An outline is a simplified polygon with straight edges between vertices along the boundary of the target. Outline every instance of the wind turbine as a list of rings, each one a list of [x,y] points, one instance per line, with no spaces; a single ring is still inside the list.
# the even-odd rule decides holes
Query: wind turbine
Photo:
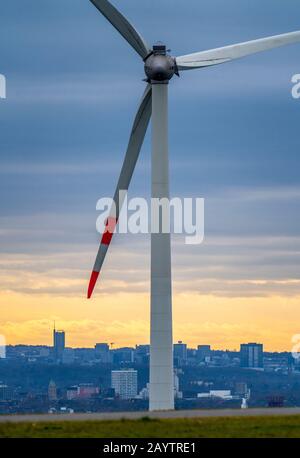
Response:
[[[139,106],[132,129],[128,146],[114,197],[114,201],[116,205],[116,215],[112,212],[107,221],[88,287],[88,298],[91,297],[117,223],[122,204],[119,198],[119,191],[128,189],[152,114],[152,198],[169,198],[168,129],[168,84],[172,77],[182,71],[207,67],[228,62],[248,55],[300,41],[300,31],[293,32],[232,45],[182,56],[175,58],[169,55],[165,45],[157,44],[151,48],[137,31],[119,11],[107,0],[90,0],[96,7],[143,59],[147,85]],[[151,233],[151,315],[150,350],[150,410],[169,410],[174,408],[172,318],[171,262],[170,233],[164,233],[161,229],[161,233]]]

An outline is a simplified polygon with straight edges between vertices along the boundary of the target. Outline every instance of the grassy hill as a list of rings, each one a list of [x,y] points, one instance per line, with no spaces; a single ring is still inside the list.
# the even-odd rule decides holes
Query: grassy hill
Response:
[[[269,416],[267,417],[244,417],[177,419],[150,419],[146,417],[139,420],[88,421],[84,422],[78,421],[71,422],[25,423],[0,423],[0,438],[115,438],[119,437],[126,438],[267,438],[271,437],[278,438],[300,438],[300,416]]]

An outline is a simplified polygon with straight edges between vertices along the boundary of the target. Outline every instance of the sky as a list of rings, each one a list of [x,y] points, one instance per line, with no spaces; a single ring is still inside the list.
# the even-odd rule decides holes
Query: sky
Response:
[[[53,320],[66,332],[68,346],[92,346],[97,342],[114,342],[116,346],[148,343],[149,335],[150,241],[148,236],[118,235],[114,238],[93,298],[88,302],[85,293],[100,239],[95,226],[97,216],[96,203],[100,197],[112,197],[121,166],[134,116],[145,85],[143,69],[139,57],[88,0],[11,0],[0,7],[0,71],[7,79],[7,98],[0,103],[0,330],[9,344],[51,344]],[[174,341],[181,340],[193,347],[199,344],[211,344],[213,348],[238,349],[241,342],[262,341],[267,350],[290,350],[292,335],[300,333],[300,233],[299,130],[300,100],[291,98],[292,76],[300,72],[299,44],[252,56],[227,64],[185,73],[171,81],[169,88],[170,122],[170,172],[172,197],[205,197],[205,240],[200,246],[185,245],[182,236],[174,235],[172,239],[174,327]],[[184,0],[154,0],[150,2],[113,0],[151,45],[159,40],[165,42],[175,56],[299,29],[300,12],[297,0]],[[150,195],[150,128],[130,188],[129,197]]]

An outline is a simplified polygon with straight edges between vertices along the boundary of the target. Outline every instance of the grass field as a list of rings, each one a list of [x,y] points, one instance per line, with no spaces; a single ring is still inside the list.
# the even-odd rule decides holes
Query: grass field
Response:
[[[70,422],[28,423],[0,423],[0,438],[118,438],[234,438],[300,438],[300,416],[269,416],[267,417],[252,417],[242,418],[238,417],[218,418],[172,419],[150,419],[146,417],[139,420],[133,420]]]

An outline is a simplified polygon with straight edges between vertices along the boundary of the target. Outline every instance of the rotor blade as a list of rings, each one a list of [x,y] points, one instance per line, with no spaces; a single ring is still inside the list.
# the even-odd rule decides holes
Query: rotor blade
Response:
[[[135,167],[144,139],[151,116],[152,110],[152,91],[150,83],[145,91],[135,118],[127,150],[114,196],[114,200],[116,212],[111,211],[106,223],[106,228],[102,236],[101,242],[92,273],[90,279],[88,290],[88,297],[90,299],[103,263],[117,223],[123,202],[119,200],[119,191],[127,191],[134,171]]]
[[[179,70],[188,70],[220,64],[252,54],[268,50],[289,44],[295,43],[300,41],[300,31],[293,32],[260,39],[209,50],[182,56],[175,59]]]
[[[143,59],[148,55],[151,51],[149,47],[145,41],[137,31],[121,13],[107,0],[90,0],[96,7],[107,19],[119,32],[136,51]]]

